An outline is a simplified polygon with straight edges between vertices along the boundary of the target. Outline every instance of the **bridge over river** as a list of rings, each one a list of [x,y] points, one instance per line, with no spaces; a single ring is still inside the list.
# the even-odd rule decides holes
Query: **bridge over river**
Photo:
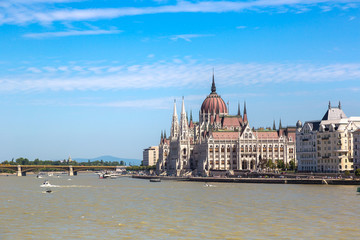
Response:
[[[68,172],[70,176],[78,175],[77,174],[78,171],[94,170],[92,169],[99,170],[112,170],[114,171],[127,168],[125,167],[127,166],[82,166],[62,165],[0,165],[0,169],[5,169],[12,170],[17,172],[17,176],[26,176],[26,173],[29,172],[44,170],[49,169],[54,169],[66,171]]]

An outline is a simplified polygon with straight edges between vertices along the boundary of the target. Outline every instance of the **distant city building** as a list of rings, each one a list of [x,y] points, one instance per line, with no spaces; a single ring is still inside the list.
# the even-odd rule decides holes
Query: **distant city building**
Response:
[[[157,146],[154,146],[147,148],[143,150],[143,166],[152,166],[156,165],[157,162],[159,157],[159,147]]]
[[[353,146],[354,156],[353,154],[354,160],[354,170],[359,169],[360,169],[360,128],[353,133]]]
[[[215,171],[258,170],[264,168],[268,161],[282,161],[287,165],[292,159],[295,163],[296,154],[295,145],[296,135],[296,127],[291,127],[283,128],[280,120],[279,129],[276,130],[275,126],[271,129],[252,129],[248,120],[246,105],[244,103],[244,111],[242,116],[240,110],[240,105],[238,105],[238,111],[236,115],[229,115],[227,107],[224,101],[217,93],[213,75],[211,92],[203,102],[199,114],[199,122],[193,122],[191,111],[189,121],[185,110],[184,98],[182,102],[181,114],[179,123],[175,101],[170,134],[169,137],[162,133],[159,147],[159,160],[157,164],[157,173],[177,176],[194,175],[209,176],[211,171]]]
[[[298,170],[306,172],[336,172],[351,171],[354,169],[353,158],[353,133],[360,128],[360,117],[347,117],[341,108],[340,101],[338,107],[332,107],[330,103],[327,111],[322,119],[318,121],[308,121],[302,126],[301,122],[298,120],[296,133]]]

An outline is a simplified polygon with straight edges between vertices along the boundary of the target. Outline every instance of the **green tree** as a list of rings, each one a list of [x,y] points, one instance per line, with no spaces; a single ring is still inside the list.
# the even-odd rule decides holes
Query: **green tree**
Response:
[[[284,161],[280,160],[277,160],[276,163],[278,169],[280,169],[285,170],[285,166]]]
[[[293,171],[294,171],[296,167],[294,159],[293,161],[292,159],[289,163],[289,169]]]
[[[358,168],[357,170],[356,168],[355,174],[358,178],[360,175],[360,168]]]
[[[269,159],[266,165],[266,167],[273,169],[275,168],[275,165],[271,159]]]
[[[350,173],[347,169],[344,173],[347,178],[350,174]]]
[[[30,161],[26,158],[21,158],[23,157],[19,158],[15,160],[16,164],[21,165],[29,165],[30,163]]]

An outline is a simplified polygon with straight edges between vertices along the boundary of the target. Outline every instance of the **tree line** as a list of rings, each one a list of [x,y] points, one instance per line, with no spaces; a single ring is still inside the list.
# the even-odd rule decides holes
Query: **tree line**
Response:
[[[106,161],[100,160],[92,161],[88,160],[87,162],[81,162],[62,160],[55,161],[49,160],[43,160],[35,159],[34,161],[30,161],[29,159],[20,157],[22,158],[18,158],[15,160],[13,159],[10,161],[7,160],[2,162],[1,164],[8,165],[59,165],[63,166],[61,165],[86,166],[124,166],[127,164],[123,161],[119,161],[121,162],[115,161]]]

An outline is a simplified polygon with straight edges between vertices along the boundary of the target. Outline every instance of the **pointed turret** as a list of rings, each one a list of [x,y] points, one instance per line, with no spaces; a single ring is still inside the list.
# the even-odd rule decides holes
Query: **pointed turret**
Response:
[[[279,130],[283,129],[282,128],[282,123],[280,118],[279,125]]]
[[[275,119],[273,122],[273,130],[277,130],[276,129]]]
[[[164,130],[164,139],[168,138],[167,137],[166,134],[166,130]]]
[[[339,103],[338,108],[341,109],[341,102],[339,100]]]
[[[194,126],[192,116],[192,110],[190,110],[190,117],[189,128],[193,128]]]
[[[331,102],[329,100],[328,109],[331,109]]]
[[[246,102],[244,102],[244,115],[243,119],[244,123],[247,123],[248,122],[247,115]]]
[[[161,135],[160,144],[162,144],[164,140],[163,131],[161,131]]]
[[[180,121],[180,134],[181,134],[180,138],[182,139],[186,139],[188,136],[188,123],[186,115],[184,101],[184,96],[182,99],[182,107]]]
[[[171,133],[171,138],[177,138],[178,136],[179,126],[177,113],[176,108],[176,100],[174,100],[174,109],[172,122]]]
[[[212,82],[211,93],[216,93],[216,88],[214,78],[214,69],[213,71]]]
[[[241,116],[240,103],[238,103],[238,111],[237,115],[240,116]]]

